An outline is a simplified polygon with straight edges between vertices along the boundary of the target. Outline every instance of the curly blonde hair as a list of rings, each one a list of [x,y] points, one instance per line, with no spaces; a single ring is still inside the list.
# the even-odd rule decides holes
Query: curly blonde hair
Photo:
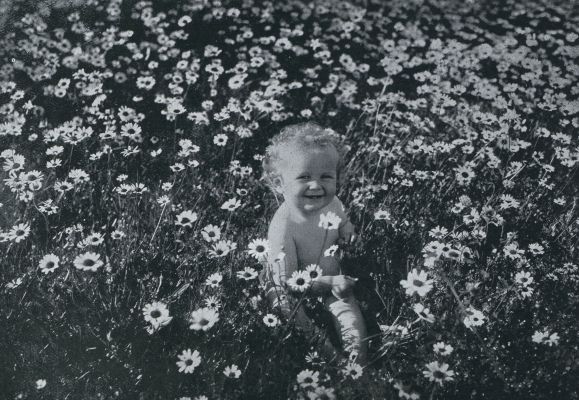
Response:
[[[282,129],[279,134],[270,139],[270,145],[266,148],[265,155],[262,161],[262,165],[264,173],[263,178],[271,189],[275,192],[275,178],[280,175],[277,169],[277,164],[281,157],[283,148],[290,144],[300,146],[305,149],[318,148],[325,148],[332,145],[337,151],[339,156],[337,170],[338,182],[342,176],[342,170],[344,166],[343,160],[346,152],[346,146],[344,146],[342,137],[330,128],[324,128],[315,123],[309,122],[288,125]]]

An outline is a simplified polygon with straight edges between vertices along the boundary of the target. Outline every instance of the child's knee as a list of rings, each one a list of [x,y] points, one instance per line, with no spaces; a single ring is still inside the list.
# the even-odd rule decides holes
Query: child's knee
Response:
[[[343,342],[346,350],[352,351],[365,354],[367,346],[366,339],[367,334],[365,321],[362,314],[357,301],[353,296],[345,299],[330,299],[326,304],[333,315],[340,331]]]

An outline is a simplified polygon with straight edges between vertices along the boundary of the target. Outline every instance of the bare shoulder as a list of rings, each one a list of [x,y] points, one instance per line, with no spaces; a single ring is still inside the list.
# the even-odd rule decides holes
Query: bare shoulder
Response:
[[[294,227],[292,222],[290,221],[288,211],[285,207],[280,207],[274,215],[269,225],[268,234],[268,241],[270,246],[270,250],[268,258],[270,263],[275,263],[283,252],[284,256],[284,260],[285,264],[288,269],[286,272],[290,272],[296,269],[297,263],[297,257],[294,236]]]
[[[278,209],[275,213],[270,222],[268,230],[268,236],[269,240],[282,240],[286,237],[291,236],[291,231],[288,212],[287,208],[282,205]]]
[[[342,212],[345,212],[345,208],[341,200],[336,196],[334,196],[334,198],[332,201],[331,205],[333,208],[338,210]]]
[[[343,204],[340,199],[336,196],[335,196],[329,206],[330,210],[335,213],[342,218],[347,218],[347,213],[345,208]]]

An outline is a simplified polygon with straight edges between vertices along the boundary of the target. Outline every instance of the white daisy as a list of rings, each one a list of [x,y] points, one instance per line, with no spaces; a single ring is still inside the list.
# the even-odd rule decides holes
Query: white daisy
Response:
[[[526,287],[526,286],[530,285],[533,281],[533,277],[531,276],[530,272],[526,271],[519,271],[515,276],[515,281],[516,283]]]
[[[169,315],[169,311],[166,305],[162,302],[155,302],[145,305],[142,311],[146,322],[148,322],[155,328],[159,328],[168,324],[173,319]]]
[[[309,274],[309,275],[312,281],[322,276],[322,270],[320,266],[316,264],[311,264],[307,266],[306,265],[305,272]]]
[[[218,242],[214,243],[211,250],[209,250],[210,255],[214,257],[224,257],[228,255],[231,251],[237,248],[237,244],[228,240],[221,240]]]
[[[241,206],[241,202],[235,198],[233,198],[231,199],[226,201],[221,207],[221,209],[227,210],[229,211],[233,211],[239,207]]]
[[[186,349],[177,357],[180,359],[176,363],[179,368],[179,372],[181,372],[189,374],[193,373],[195,368],[200,365],[201,361],[200,353],[195,349],[192,353],[190,349]]]
[[[506,256],[513,260],[514,259],[520,259],[524,253],[524,250],[520,250],[516,244],[512,243],[504,247],[503,251]]]
[[[344,376],[348,376],[355,380],[356,380],[363,374],[363,370],[361,366],[359,364],[355,363],[349,363],[351,364],[347,364],[343,371]]]
[[[254,239],[248,246],[249,248],[248,253],[259,261],[263,261],[267,259],[269,248],[269,243],[267,239]]]
[[[398,396],[401,398],[408,400],[416,400],[420,399],[420,394],[413,390],[411,384],[407,383],[404,383],[400,381],[396,381],[393,386],[394,386],[394,388],[398,390]]]
[[[245,267],[244,270],[240,271],[237,272],[237,276],[238,278],[246,280],[246,281],[254,279],[258,277],[258,272],[253,268],[249,267]]]
[[[201,330],[206,331],[215,325],[215,323],[219,321],[219,315],[217,311],[213,309],[207,308],[202,308],[192,312],[189,318],[190,325],[189,328],[193,330]]]
[[[528,251],[534,255],[537,255],[544,254],[544,247],[541,245],[537,243],[530,243],[528,247]]]
[[[187,210],[182,212],[176,216],[177,220],[174,224],[179,225],[185,227],[192,227],[193,222],[195,222],[198,218],[198,214],[189,210]]]
[[[104,239],[103,235],[97,232],[94,232],[87,236],[83,241],[86,245],[89,245],[96,246],[103,243]]]
[[[89,271],[96,272],[100,267],[104,265],[103,261],[100,260],[100,255],[92,252],[87,252],[78,256],[77,256],[73,262],[74,266],[78,269],[85,271]]]
[[[542,343],[546,340],[545,339],[549,337],[549,333],[546,331],[542,332],[538,331],[535,331],[532,337],[532,341],[536,343]]]
[[[205,284],[213,288],[214,288],[218,287],[221,282],[223,278],[222,274],[218,272],[212,274],[206,279]]]
[[[434,238],[435,239],[439,240],[444,239],[444,237],[448,234],[448,230],[447,229],[443,227],[437,226],[429,231],[429,236]]]
[[[213,139],[214,144],[218,145],[219,146],[225,146],[225,143],[226,145],[228,139],[227,135],[223,134],[218,134],[214,136],[214,141]]]
[[[413,311],[418,315],[419,319],[421,319],[426,321],[430,323],[434,323],[435,319],[434,315],[430,312],[429,308],[425,308],[422,304],[418,303],[413,306]]]
[[[55,270],[59,267],[59,257],[53,254],[49,254],[47,255],[46,255],[40,260],[39,265],[40,270],[45,274],[46,274]]]
[[[297,382],[301,387],[306,389],[311,388],[315,388],[318,386],[319,378],[319,372],[306,369],[302,371],[297,375]]]
[[[25,239],[29,236],[30,232],[30,225],[28,224],[22,223],[12,227],[12,228],[8,233],[9,238],[13,241],[17,243],[18,243]]]
[[[291,277],[287,280],[287,284],[292,290],[296,291],[303,292],[308,289],[311,283],[311,279],[309,274],[305,271],[294,271]]]
[[[324,229],[329,230],[337,230],[342,219],[336,214],[330,211],[329,211],[325,214],[320,214],[320,220],[318,226]]]
[[[444,382],[454,380],[454,371],[448,369],[449,365],[445,363],[439,364],[438,360],[431,362],[426,365],[427,370],[423,372],[424,376],[431,381],[436,382],[443,386]]]
[[[444,252],[443,255],[443,256],[452,260],[459,260],[461,256],[461,251],[457,249],[453,248],[450,248]]]
[[[552,333],[552,335],[549,331],[545,330],[543,332],[535,331],[535,332],[532,337],[533,342],[535,342],[541,344],[547,344],[550,346],[554,345],[558,345],[558,342],[560,338],[558,334],[556,333]]]
[[[10,290],[14,289],[20,286],[23,282],[22,278],[18,277],[7,283],[6,286],[7,289]]]
[[[523,298],[527,298],[533,295],[534,289],[530,286],[524,286],[519,289],[519,293]]]
[[[201,233],[204,239],[208,242],[213,242],[219,240],[221,236],[221,232],[219,228],[217,226],[209,224],[202,229]]]
[[[126,236],[126,235],[123,231],[119,230],[116,230],[111,233],[111,238],[114,240],[119,240]]]
[[[375,220],[384,220],[388,222],[391,222],[391,213],[388,211],[384,210],[380,210],[376,212],[375,211],[374,216]]]
[[[453,352],[454,348],[450,345],[448,345],[443,342],[438,342],[433,345],[433,349],[435,353],[445,356],[449,355]]]
[[[464,318],[463,322],[467,328],[471,328],[473,326],[479,326],[484,324],[484,319],[486,318],[483,313],[475,309],[471,306],[466,310],[468,315]]]
[[[233,364],[230,366],[228,366],[224,369],[224,373],[226,377],[237,379],[241,375],[241,371],[238,369],[237,365]]]
[[[204,302],[207,308],[213,309],[217,311],[221,305],[219,299],[215,296],[210,296],[204,300]]]
[[[263,321],[268,327],[274,327],[278,325],[279,323],[279,319],[274,315],[269,313],[264,316]]]
[[[406,290],[407,295],[411,296],[416,292],[420,297],[424,297],[433,287],[433,280],[428,278],[427,273],[423,271],[418,272],[417,269],[413,269],[412,271],[408,272],[407,280],[401,280],[400,283]]]

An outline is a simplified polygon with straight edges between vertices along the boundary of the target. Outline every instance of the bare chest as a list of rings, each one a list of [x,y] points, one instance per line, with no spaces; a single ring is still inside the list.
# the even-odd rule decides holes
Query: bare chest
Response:
[[[293,235],[299,264],[302,268],[312,264],[319,264],[325,275],[335,275],[339,274],[339,263],[335,257],[328,257],[324,256],[324,252],[338,240],[339,235],[337,230],[327,230],[323,229],[316,224],[306,222],[301,224],[294,224]]]

